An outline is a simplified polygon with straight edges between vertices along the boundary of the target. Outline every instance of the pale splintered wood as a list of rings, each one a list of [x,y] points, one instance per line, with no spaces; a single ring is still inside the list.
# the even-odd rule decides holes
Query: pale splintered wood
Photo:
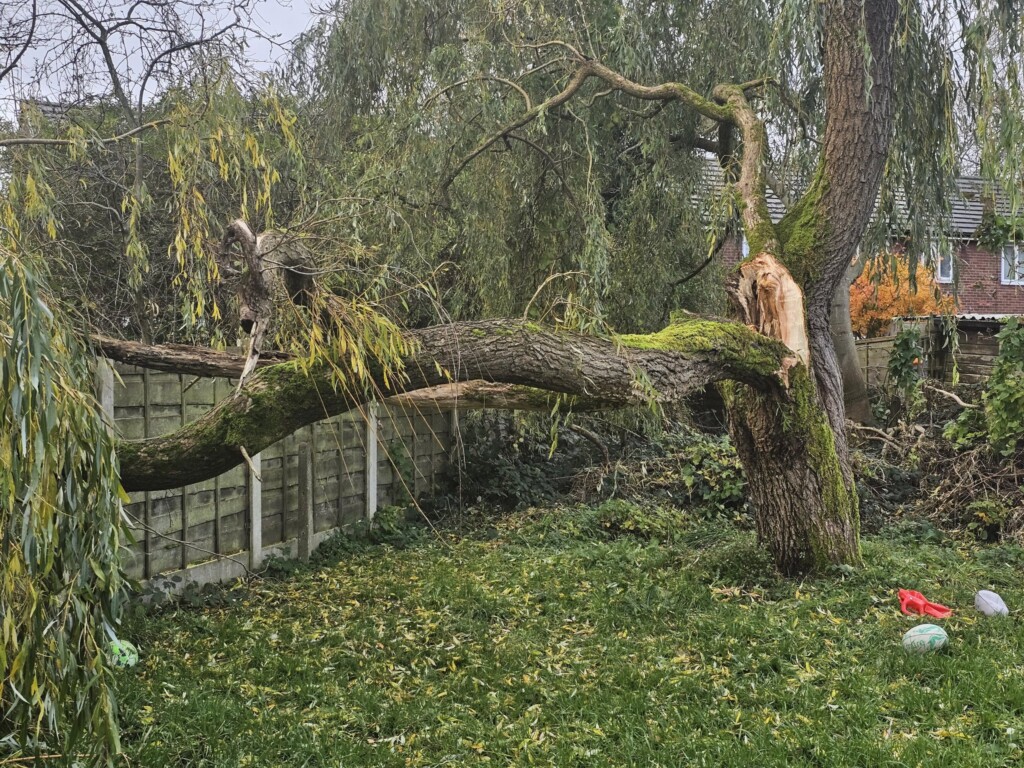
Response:
[[[765,336],[781,340],[807,366],[809,359],[809,345],[805,325],[803,293],[786,268],[770,254],[762,253],[740,266],[739,278],[734,297],[742,310],[744,321]]]

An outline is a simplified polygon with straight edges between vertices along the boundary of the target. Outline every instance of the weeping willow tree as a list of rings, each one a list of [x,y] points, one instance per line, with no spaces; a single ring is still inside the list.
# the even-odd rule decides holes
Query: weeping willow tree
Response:
[[[123,545],[121,513],[122,496],[113,437],[90,396],[92,376],[86,351],[62,323],[58,306],[35,278],[39,264],[0,244],[0,442],[0,669],[4,670],[0,695],[0,732],[7,739],[0,749],[26,755],[54,753],[59,746],[51,740],[63,732],[62,748],[73,750],[85,742],[84,764],[117,751],[117,721],[106,652],[118,629],[118,618],[124,597],[118,550]]]
[[[420,3],[352,1],[314,38],[292,76],[314,93],[323,135],[348,137],[350,141],[313,143],[327,168],[362,167],[361,180],[373,179],[371,198],[395,212],[411,235],[427,232],[426,247],[408,246],[409,259],[450,259],[458,269],[450,289],[470,314],[530,314],[576,330],[653,329],[653,315],[632,308],[673,303],[672,282],[691,269],[684,255],[711,250],[732,216],[740,218],[752,255],[729,279],[736,319],[788,344],[801,362],[789,375],[791,390],[787,404],[729,386],[733,435],[751,481],[760,534],[784,570],[800,571],[834,562],[857,562],[857,502],[847,450],[840,356],[853,344],[848,330],[837,338],[830,324],[833,301],[846,295],[847,272],[859,248],[870,253],[897,234],[910,236],[909,258],[943,240],[965,147],[973,148],[991,181],[1019,199],[1021,100],[1021,22],[1016,3],[962,0],[928,3],[893,0],[812,3],[727,0],[699,3],[487,3],[459,0]],[[775,225],[768,210],[767,190],[789,203],[787,215]],[[726,190],[719,205],[704,206],[711,186]],[[721,169],[719,183],[708,185],[708,157]]]
[[[1019,48],[1024,37],[1016,3],[966,0],[807,0],[622,3],[350,0],[308,40],[279,88],[294,112],[259,109],[256,123],[279,134],[288,173],[266,158],[266,131],[205,128],[198,144],[184,127],[165,155],[173,202],[164,253],[173,258],[191,325],[213,320],[217,264],[204,242],[219,230],[208,204],[237,180],[238,206],[257,218],[287,188],[306,230],[318,232],[350,270],[332,275],[379,336],[350,334],[342,347],[329,342],[332,327],[305,316],[302,360],[262,368],[206,417],[164,438],[117,445],[122,485],[130,490],[177,486],[215,475],[309,422],[358,405],[379,392],[407,391],[452,381],[483,379],[569,396],[565,404],[605,407],[674,399],[709,384],[723,383],[730,405],[731,429],[750,482],[760,537],[786,573],[859,562],[857,500],[845,442],[842,388],[829,323],[830,306],[858,246],[888,239],[893,226],[941,238],[964,143],[974,143],[985,174],[1020,201],[1022,100]],[[68,402],[67,419],[51,421],[47,407],[16,411],[36,385],[30,360],[13,345],[19,320],[2,333],[7,366],[29,365],[27,376],[4,375],[10,420],[10,458],[22,473],[8,484],[8,503],[21,505],[19,537],[45,523],[47,509],[70,510],[67,531],[88,535],[50,541],[49,551],[83,587],[117,588],[112,544],[94,566],[83,546],[103,550],[115,516],[106,438],[87,401],[69,394],[88,385],[81,374],[55,389],[54,402]],[[17,665],[6,658],[4,703],[18,723],[65,710],[79,725],[110,710],[99,697],[104,680],[49,666],[46,626],[28,618],[29,658]],[[736,322],[681,315],[658,331],[664,312],[684,300],[672,283],[706,295],[711,282],[687,281],[738,218],[752,253],[729,278]],[[24,174],[10,185],[9,214],[35,216],[38,248],[67,225],[52,196]],[[52,342],[39,370],[81,371],[56,315],[31,318]],[[20,577],[12,581],[11,604],[67,604],[56,577]],[[35,709],[19,675],[30,661],[43,689],[62,692]],[[386,308],[403,310],[414,329],[402,335],[370,317]],[[88,661],[104,619],[86,613],[89,638],[74,659]],[[776,225],[768,212],[767,189],[790,201],[788,214]],[[107,491],[68,508],[66,477],[78,493],[92,487]],[[707,158],[720,170],[722,195],[707,195]],[[58,446],[101,461],[99,467],[60,458]],[[222,147],[237,147],[243,174],[234,177]],[[366,285],[409,286],[362,300]],[[105,611],[102,600],[83,597],[82,610]],[[26,563],[42,551],[19,543]],[[36,248],[11,240],[20,258]]]

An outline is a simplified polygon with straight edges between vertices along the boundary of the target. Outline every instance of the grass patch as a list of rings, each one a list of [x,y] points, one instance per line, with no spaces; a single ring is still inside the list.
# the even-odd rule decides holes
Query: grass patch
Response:
[[[1013,609],[1024,605],[1020,573],[1024,553],[1011,547],[963,550],[947,541],[923,541],[907,532],[865,540],[866,569],[804,583],[775,578],[749,533],[709,524],[660,538],[660,518],[645,528],[632,510],[532,512],[510,518],[486,536],[426,540],[399,551],[385,545],[353,552],[340,562],[235,589],[231,600],[201,608],[173,608],[135,621],[126,635],[142,648],[140,666],[119,673],[125,748],[134,764],[149,766],[367,766],[518,765],[566,766],[797,765],[858,766],[951,765],[991,768],[1024,760],[1024,674],[1018,617],[988,621],[970,609],[975,589],[995,588]],[[899,638],[915,621],[899,614],[894,591],[900,587],[919,589],[932,599],[961,609],[945,625],[952,639],[947,651],[921,657],[904,654]]]

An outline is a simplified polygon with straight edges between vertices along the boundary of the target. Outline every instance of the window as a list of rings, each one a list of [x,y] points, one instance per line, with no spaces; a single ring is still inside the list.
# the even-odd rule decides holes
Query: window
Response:
[[[939,248],[937,244],[932,244],[930,251],[930,255],[922,254],[920,260],[921,264],[934,270],[934,281],[941,284],[953,283],[953,257],[951,252],[944,252]]]
[[[935,266],[935,281],[939,283],[952,283],[953,279],[953,258],[951,252],[933,252],[933,263]]]
[[[1003,284],[1007,284],[1020,285],[1024,284],[1024,244],[1020,243],[1012,243],[1004,246],[1002,250],[1002,260],[1001,279]]]

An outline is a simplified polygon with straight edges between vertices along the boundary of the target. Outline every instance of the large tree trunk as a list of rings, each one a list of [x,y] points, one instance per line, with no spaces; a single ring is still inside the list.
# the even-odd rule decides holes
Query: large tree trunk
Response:
[[[791,373],[792,398],[783,409],[757,395],[736,390],[729,394],[731,430],[746,471],[757,510],[758,535],[771,549],[784,572],[802,572],[833,564],[859,562],[858,501],[848,452],[842,377],[830,327],[832,302],[854,256],[873,209],[893,132],[892,83],[892,39],[899,4],[895,0],[829,0],[825,5],[824,66],[827,113],[824,147],[816,176],[809,189],[777,227],[772,227],[758,190],[763,188],[763,171],[758,167],[767,153],[750,139],[762,139],[763,129],[743,123],[746,154],[756,149],[757,159],[744,158],[743,177],[750,185],[743,214],[747,231],[757,233],[758,253],[776,255],[786,269],[760,267],[757,277],[740,280],[734,297],[743,321],[781,339],[774,329],[806,324],[810,374],[801,366]],[[772,302],[772,295],[793,295],[802,290],[804,315],[797,318],[796,301]]]
[[[838,363],[841,372],[846,417],[860,424],[873,424],[875,420],[871,408],[865,375],[860,365],[854,338],[850,313],[850,287],[864,269],[863,260],[857,259],[850,267],[834,295],[831,311],[830,326]]]
[[[730,417],[730,432],[748,480],[759,539],[773,552],[778,569],[787,574],[801,573],[843,563],[855,564],[860,560],[857,498],[852,483],[845,480],[829,419],[818,398],[815,384],[808,367],[810,352],[804,316],[802,291],[784,266],[766,252],[741,265],[729,288],[737,312],[743,321],[760,332],[783,341],[795,354],[794,364],[787,372],[790,397],[784,401],[767,398],[749,388],[730,383],[722,386]]]

